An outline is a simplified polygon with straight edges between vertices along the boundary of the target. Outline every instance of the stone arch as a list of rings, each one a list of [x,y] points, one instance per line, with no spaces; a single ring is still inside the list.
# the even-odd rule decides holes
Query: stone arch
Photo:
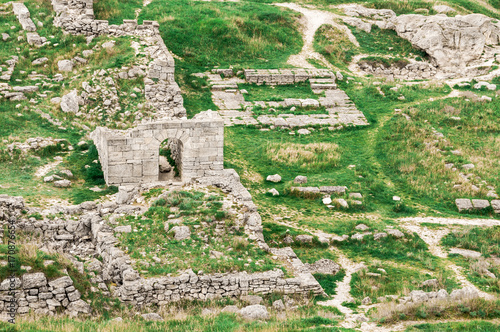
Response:
[[[133,129],[123,132],[100,127],[90,134],[97,147],[106,182],[109,185],[130,185],[145,183],[157,182],[159,178],[159,149],[162,142],[169,138],[177,140],[179,146],[178,167],[181,174],[181,181],[186,182],[194,178],[217,174],[223,170],[223,136],[224,126],[222,118],[215,112],[208,111],[199,114],[190,120],[175,120],[154,122],[142,124]]]

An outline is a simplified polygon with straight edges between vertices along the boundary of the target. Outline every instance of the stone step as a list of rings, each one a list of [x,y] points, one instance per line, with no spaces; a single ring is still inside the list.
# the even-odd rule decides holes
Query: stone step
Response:
[[[221,91],[233,89],[238,89],[238,88],[237,84],[233,83],[234,84],[220,84],[212,85],[211,89],[215,91]]]
[[[334,83],[326,84],[322,84],[312,83],[311,85],[311,89],[314,90],[333,90],[337,88],[337,85]]]

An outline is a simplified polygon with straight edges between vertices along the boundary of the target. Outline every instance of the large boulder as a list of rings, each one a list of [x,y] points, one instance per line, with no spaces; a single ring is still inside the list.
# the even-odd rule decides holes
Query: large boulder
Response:
[[[492,23],[492,18],[479,14],[472,14],[464,16],[447,17],[443,15],[429,16],[411,14],[398,16],[393,18],[388,21],[387,27],[392,28],[396,31],[399,36],[409,41],[414,46],[425,51],[431,58],[433,63],[437,66],[444,69],[454,69],[466,66],[469,63],[480,58],[486,45],[495,45],[499,43],[500,39],[500,25]]]
[[[268,320],[269,318],[269,314],[266,307],[262,305],[256,304],[257,305],[252,305],[245,307],[240,310],[240,314],[244,319],[251,320]]]
[[[77,113],[79,109],[79,97],[76,90],[72,90],[72,91],[65,95],[61,98],[61,110],[66,113],[70,112],[73,113]]]
[[[160,173],[166,173],[171,171],[172,167],[165,156],[160,156],[159,159],[159,169]]]

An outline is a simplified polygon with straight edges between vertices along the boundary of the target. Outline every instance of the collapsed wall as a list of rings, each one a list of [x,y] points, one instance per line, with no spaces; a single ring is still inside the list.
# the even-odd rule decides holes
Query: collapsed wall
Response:
[[[72,34],[93,37],[101,35],[120,36],[133,36],[140,37],[148,46],[149,59],[152,59],[145,80],[145,96],[147,101],[156,111],[155,118],[178,117],[186,117],[186,111],[184,107],[180,89],[174,78],[175,62],[160,35],[158,22],[145,20],[141,26],[136,20],[124,20],[122,25],[110,25],[108,21],[95,19],[92,0],[51,0],[56,15],[53,26],[60,27],[65,31]]]

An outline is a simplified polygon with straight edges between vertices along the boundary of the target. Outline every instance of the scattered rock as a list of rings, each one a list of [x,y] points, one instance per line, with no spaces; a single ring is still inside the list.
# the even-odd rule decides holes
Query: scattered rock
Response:
[[[379,233],[375,233],[374,236],[374,240],[379,240],[379,239],[387,237],[387,233],[381,232]]]
[[[404,233],[399,230],[395,229],[386,229],[385,232],[394,237],[398,238],[402,238],[404,237]]]
[[[71,181],[64,179],[65,180],[60,180],[53,182],[54,186],[56,187],[63,188],[67,188],[71,186]]]
[[[271,194],[274,196],[279,196],[279,194],[278,190],[277,190],[274,188],[271,189],[267,192]]]
[[[422,283],[422,287],[430,287],[435,288],[439,287],[439,283],[437,279],[430,279],[428,280],[427,280]]]
[[[126,225],[124,226],[119,226],[115,227],[114,231],[118,233],[128,233],[132,232],[132,228],[131,225]]]
[[[66,72],[71,72],[73,69],[74,64],[73,63],[71,60],[62,60],[58,61],[58,67],[59,71]]]
[[[169,231],[174,233],[174,239],[180,241],[188,238],[192,235],[188,226],[175,226]]]
[[[285,310],[285,306],[282,300],[281,299],[274,301],[272,304],[273,309],[277,311],[283,311]]]
[[[163,318],[161,316],[156,313],[146,313],[141,315],[144,320],[151,321],[163,321]]]
[[[363,224],[359,224],[354,228],[358,230],[365,231],[369,229],[369,227],[367,225]]]
[[[302,243],[312,243],[313,237],[314,236],[308,235],[299,235],[295,237],[295,240]]]
[[[77,90],[72,90],[72,91],[62,97],[60,107],[61,105],[61,110],[66,113],[70,112],[73,113],[77,113],[79,110],[79,97],[77,93]]]
[[[303,184],[307,183],[307,177],[305,176],[298,176],[294,179],[294,183]]]
[[[268,320],[269,318],[269,314],[265,306],[261,305],[250,305],[240,310],[240,314],[244,319],[251,320]]]
[[[276,183],[280,182],[282,178],[281,177],[280,175],[276,174],[275,175],[271,175],[267,176],[266,181],[268,181]]]

